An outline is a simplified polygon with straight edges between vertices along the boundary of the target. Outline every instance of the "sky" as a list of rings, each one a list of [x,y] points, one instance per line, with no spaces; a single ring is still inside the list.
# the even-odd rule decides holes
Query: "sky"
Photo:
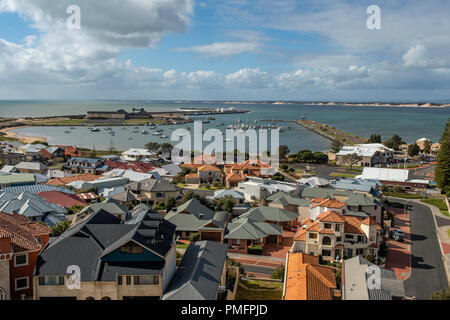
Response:
[[[0,0],[0,99],[76,99],[212,100],[387,101],[425,101],[450,100],[450,2],[446,0],[385,0],[276,0],[212,0],[208,1],[174,0]],[[380,29],[369,29],[366,22],[373,15],[366,11],[371,4],[380,7]],[[80,8],[80,29],[68,28],[67,21],[74,11],[67,13],[67,8],[74,5]]]

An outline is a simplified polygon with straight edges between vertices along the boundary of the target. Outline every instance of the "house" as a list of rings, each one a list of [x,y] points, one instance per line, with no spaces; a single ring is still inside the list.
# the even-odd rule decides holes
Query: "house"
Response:
[[[296,219],[302,221],[305,217],[309,217],[309,205],[310,201],[305,199],[300,198],[300,197],[290,193],[281,192],[277,192],[265,198],[265,203],[270,207],[279,208],[293,212],[298,214],[300,216]]]
[[[381,197],[381,192],[380,188],[382,185],[378,180],[370,179],[364,179],[345,178],[341,179],[330,180],[330,186],[338,190],[351,191],[358,193],[363,193],[369,196]]]
[[[319,260],[318,256],[309,255],[304,253],[288,253],[286,260],[286,274],[284,279],[283,296],[283,300],[334,300],[334,291],[336,288],[336,283],[333,268],[319,264]]]
[[[107,171],[109,169],[104,164],[103,160],[99,159],[84,158],[76,157],[71,157],[63,167],[64,171],[74,174],[92,174],[96,175],[101,174]]]
[[[153,179],[147,179],[139,182],[133,182],[126,185],[125,184],[125,188],[133,192],[136,196],[138,201],[145,202],[152,205],[162,202],[166,204],[170,198],[177,199],[181,197],[182,195],[181,189],[175,185],[167,181],[160,181]]]
[[[130,114],[126,111],[122,109],[115,111],[87,111],[87,114],[86,118],[89,119],[106,119],[123,120],[128,119],[130,118]]]
[[[251,219],[256,216],[246,217],[239,216],[226,224],[225,235],[224,239],[228,242],[229,252],[248,254],[248,248],[254,246],[260,246],[264,249],[265,243],[280,243],[282,237],[283,231],[281,226],[277,224],[269,223],[262,221],[255,221]]]
[[[384,185],[388,185],[392,186],[396,185],[405,187],[405,189],[418,188],[427,188],[430,183],[428,180],[419,180],[413,179],[411,170],[401,169],[379,168],[364,168],[364,169],[361,175],[354,178],[363,179],[368,179],[377,180]]]
[[[103,188],[109,188],[121,186],[125,186],[129,181],[129,179],[124,177],[115,177],[111,178],[101,178],[94,180],[85,182],[84,180],[82,184],[81,183],[81,188],[78,188],[84,190],[88,190],[92,189],[99,190]]]
[[[302,192],[301,197],[310,201],[314,199],[327,199],[336,200],[344,203],[347,205],[340,210],[339,210],[342,214],[360,217],[363,218],[370,217],[374,217],[377,223],[381,225],[383,220],[384,212],[384,207],[378,198],[361,193],[324,188],[305,188]],[[309,214],[301,217],[302,219],[311,218],[311,211]],[[318,208],[314,210],[320,209]]]
[[[383,268],[376,265],[363,258],[362,256],[357,256],[343,261],[342,268],[342,300],[396,300],[406,298],[404,283],[404,281],[397,279],[394,271]],[[374,272],[380,276],[377,282],[370,279]]]
[[[313,176],[315,177],[303,178],[297,180],[298,183],[305,186],[306,187],[326,187],[330,185],[330,181],[326,179],[317,177]]]
[[[239,216],[239,218],[247,218],[253,221],[273,223],[278,225],[282,227],[283,229],[290,230],[292,226],[297,224],[298,213],[276,207],[259,206],[251,209],[247,212]]]
[[[22,173],[20,174],[0,175],[0,188],[16,186],[19,186],[34,185],[36,180],[34,175],[30,173]]]
[[[269,179],[265,179],[253,177],[248,177],[246,181],[238,184],[237,190],[243,193],[248,201],[253,201],[263,199],[267,197],[268,195],[282,191],[286,193],[291,193],[295,194],[299,192],[300,185],[293,183],[276,181]]]
[[[13,166],[25,160],[25,157],[23,153],[18,153],[12,152],[14,153],[2,153],[0,154],[0,158],[5,165],[11,165]]]
[[[80,206],[82,207],[87,206],[87,203],[76,195],[61,192],[57,191],[47,191],[45,192],[41,192],[37,194],[39,196],[43,198],[48,202],[56,204],[63,208],[67,208],[66,209],[70,208],[74,206]]]
[[[46,159],[48,160],[56,158],[64,158],[65,154],[65,150],[64,149],[60,147],[54,146],[55,147],[51,147],[44,149],[40,150],[40,154],[42,159]]]
[[[80,157],[82,154],[80,150],[79,152],[75,146],[56,145],[53,147],[57,147],[63,150],[64,152],[64,157],[65,159],[69,159],[73,157]]]
[[[389,164],[394,162],[394,150],[386,147],[382,144],[378,143],[374,143],[370,144],[360,144],[353,146],[346,146],[342,147],[340,151],[336,155],[336,164],[340,166],[343,165],[349,165],[345,160],[346,155],[355,154],[361,157],[361,160],[352,165],[363,167],[373,167],[378,165]]]
[[[14,167],[23,173],[38,173],[42,174],[49,169],[48,168],[46,165],[45,165],[39,162],[21,162]]]
[[[148,159],[153,158],[157,156],[157,153],[149,151],[150,150],[144,149],[140,149],[132,148],[122,153],[121,159],[127,161],[140,161],[144,159]]]
[[[374,218],[367,218],[363,219],[358,217],[344,215],[335,211],[327,211],[322,213],[314,220],[307,219],[303,222],[302,226],[297,232],[294,238],[294,243],[290,252],[300,252],[317,255],[321,255],[324,260],[337,260],[349,258],[358,255],[377,257],[379,245],[381,241],[380,228],[377,224]]]
[[[227,197],[232,197],[234,200],[234,205],[232,213],[234,215],[239,215],[249,210],[250,209],[250,205],[245,200],[245,195],[241,192],[233,190],[219,190],[215,191],[213,196],[209,196],[208,199],[213,202],[217,202],[221,199]]]
[[[136,172],[137,172],[147,173],[152,171],[156,168],[153,164],[144,162],[135,161],[131,162],[121,161],[112,161],[110,158],[109,160],[105,160],[104,164],[108,166],[111,170],[115,169],[132,170]]]
[[[50,180],[45,184],[49,185],[60,186],[65,186],[75,181],[82,181],[87,182],[96,180],[100,178],[101,177],[100,175],[90,174],[78,174],[74,176],[73,175],[66,177],[60,177],[54,178]]]
[[[225,300],[227,296],[227,291],[226,287],[227,281],[227,271],[228,267],[227,260],[227,251],[228,247],[226,244],[210,241],[200,241],[191,243],[186,250],[174,276],[167,290],[161,300]]]
[[[15,194],[19,194],[25,192],[33,194],[37,194],[41,192],[52,191],[57,191],[70,194],[75,194],[72,190],[65,188],[57,186],[41,184],[37,185],[36,184],[34,185],[23,185],[6,187],[2,187],[1,186],[0,191],[3,191]]]
[[[30,299],[33,295],[33,284],[32,277],[38,255],[41,250],[48,242],[51,231],[49,227],[41,223],[29,221],[27,217],[12,213],[12,214],[0,212],[0,300],[19,299]]]
[[[104,210],[100,210],[72,226],[65,233],[43,249],[38,258],[33,279],[35,288],[34,293],[34,300],[47,299],[107,300],[160,299],[168,287],[176,270],[176,248],[174,236],[175,226],[150,210],[144,211],[133,219],[125,222]],[[80,270],[80,289],[71,289],[66,285],[71,274],[67,266],[78,266]]]
[[[259,159],[253,160],[250,159],[242,163],[234,164],[227,164],[224,166],[225,176],[225,182],[227,186],[236,186],[239,182],[244,181],[248,176],[266,178],[273,176],[277,171],[269,164],[261,162]]]
[[[111,199],[119,201],[121,204],[126,205],[130,205],[137,202],[137,197],[129,190],[125,190],[125,191],[111,195]]]
[[[213,165],[203,165],[198,167],[196,173],[188,174],[185,176],[186,184],[205,184],[222,183],[222,175],[221,170],[217,167]]]
[[[4,191],[0,191],[0,212],[20,214],[27,217],[31,221],[43,222],[52,227],[66,219],[65,218],[66,210],[58,205],[54,204],[39,196],[28,192],[23,192],[19,195]]]
[[[176,226],[176,235],[183,239],[189,239],[191,233],[196,233],[202,227],[212,223],[222,223],[225,221],[220,221],[214,220],[216,213],[212,210],[200,203],[200,201],[194,198],[189,200],[176,208],[173,208],[164,218]],[[222,228],[215,228],[219,230],[209,230],[212,232],[218,234],[217,238],[223,238],[223,225]],[[211,237],[214,236],[207,234]]]
[[[35,161],[40,160],[41,156],[40,152],[42,149],[46,149],[48,147],[47,145],[39,144],[27,144],[18,148],[18,152],[21,152],[25,157],[25,161]]]
[[[6,165],[0,170],[1,174],[0,172],[1,175],[6,175],[20,173],[20,172],[15,166],[11,165]]]
[[[88,216],[98,213],[100,211],[105,211],[123,221],[127,220],[128,214],[128,208],[120,203],[119,201],[109,198],[100,203],[93,203],[85,207],[78,212],[73,219],[73,223],[82,220]]]

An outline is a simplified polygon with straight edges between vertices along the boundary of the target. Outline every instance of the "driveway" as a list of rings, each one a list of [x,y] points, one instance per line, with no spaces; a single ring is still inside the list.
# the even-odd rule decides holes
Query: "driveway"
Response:
[[[407,204],[410,213],[411,263],[411,275],[405,282],[406,295],[410,296],[414,296],[418,299],[428,299],[435,292],[447,288],[447,281],[442,259],[439,243],[437,238],[435,224],[433,218],[432,212],[427,206],[409,201]],[[394,199],[397,202],[405,203],[405,200]]]

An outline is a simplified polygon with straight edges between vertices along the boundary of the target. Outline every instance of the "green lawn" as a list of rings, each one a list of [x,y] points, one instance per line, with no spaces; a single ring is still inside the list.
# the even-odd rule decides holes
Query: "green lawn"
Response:
[[[248,289],[239,286],[237,294],[236,300],[282,300],[282,283],[276,282],[263,281],[249,280],[240,280]],[[261,289],[259,290],[252,290],[254,289]],[[260,290],[262,289],[268,289],[266,290]]]
[[[449,240],[450,238],[450,229],[447,230],[448,236]]]
[[[187,244],[178,244],[177,243],[176,248],[181,249],[187,249],[189,245]]]
[[[446,203],[444,199],[440,199],[435,198],[431,199],[427,199],[421,200],[421,201],[435,206],[439,208],[442,214],[446,216],[450,216]]]
[[[51,120],[33,121],[30,125],[37,126],[41,125],[46,126],[79,126],[83,124],[86,120],[84,119],[69,119],[65,120]]]
[[[388,192],[383,192],[383,196],[388,196],[401,198],[408,199],[421,199],[422,197],[421,195],[407,194],[402,193]]]
[[[353,178],[357,176],[358,174],[345,173],[341,172],[334,172],[330,174],[330,177],[348,178]]]

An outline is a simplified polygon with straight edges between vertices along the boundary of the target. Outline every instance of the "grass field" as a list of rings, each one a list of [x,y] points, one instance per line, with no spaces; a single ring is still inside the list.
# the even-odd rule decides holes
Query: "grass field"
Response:
[[[239,300],[282,300],[282,288],[283,284],[279,282],[260,281],[252,280],[241,280],[242,284],[244,284],[248,289],[239,286],[236,299]]]
[[[450,229],[447,230],[448,236],[449,240],[450,238]]]
[[[435,206],[439,208],[442,214],[446,216],[450,216],[446,203],[444,199],[439,199],[436,198],[432,199],[427,199],[421,200],[421,201]]]
[[[405,194],[401,193],[389,192],[383,192],[383,196],[388,196],[401,198],[408,199],[421,199],[422,197],[421,195]]]
[[[356,174],[340,172],[334,172],[330,174],[330,177],[348,178],[353,178],[360,174]]]

